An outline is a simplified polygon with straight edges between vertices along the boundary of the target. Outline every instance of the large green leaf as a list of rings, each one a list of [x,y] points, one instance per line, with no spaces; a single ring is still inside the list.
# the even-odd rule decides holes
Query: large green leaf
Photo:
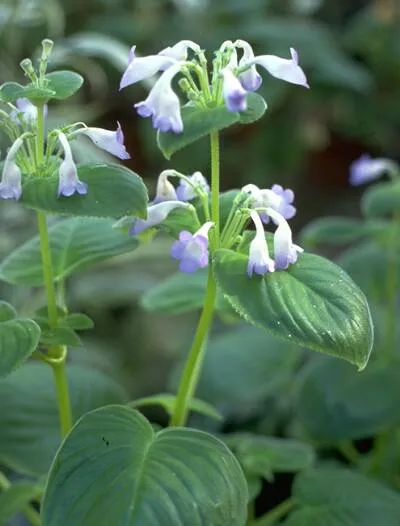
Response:
[[[303,442],[297,440],[262,436],[249,433],[235,433],[224,437],[225,442],[231,447],[242,466],[245,473],[251,476],[259,476],[271,481],[274,473],[285,472],[296,472],[310,467],[313,463],[315,459],[315,454],[313,448],[309,445]]]
[[[245,526],[247,511],[247,485],[237,460],[225,445],[213,436],[197,430],[184,428],[169,428],[155,433],[149,422],[135,410],[118,406],[111,406],[88,413],[77,423],[60,448],[51,469],[43,503],[43,526],[93,526],[101,524],[132,526],[169,526],[173,525],[208,526]]]
[[[184,128],[182,133],[176,134],[172,132],[158,132],[157,137],[158,146],[166,158],[170,159],[171,155],[208,134],[213,130],[220,130],[229,126],[239,121],[240,115],[234,112],[229,112],[225,106],[217,106],[213,108],[202,108],[186,105],[181,111]]]
[[[122,231],[113,228],[114,220],[107,218],[71,218],[56,223],[49,230],[54,281],[59,281],[80,270],[100,261],[132,250],[138,246],[138,241]],[[9,283],[20,285],[35,286],[43,285],[43,272],[42,267],[39,236],[36,236],[11,253],[0,265],[0,279]]]
[[[269,273],[262,277],[258,276],[248,277],[247,272],[248,256],[221,248],[215,255],[215,271],[218,283],[232,305],[246,320],[253,324],[300,345],[345,359],[356,365],[361,369],[367,364],[373,342],[373,328],[367,302],[363,293],[343,270],[332,262],[313,254],[301,254],[296,264],[292,265],[288,270]]]
[[[374,362],[361,374],[355,371],[349,364],[328,358],[315,361],[304,376],[298,399],[298,406],[296,412],[298,420],[306,434],[316,441],[327,443],[336,443],[342,440],[358,439],[372,436],[400,422],[398,410],[400,403],[400,386],[398,380],[400,376],[400,365],[393,363],[389,366]]]
[[[0,382],[0,399],[8,402],[0,405],[0,462],[18,472],[34,475],[40,475],[46,473],[60,442],[59,421],[53,376],[50,367],[41,363],[29,362]],[[128,395],[114,380],[99,371],[70,363],[68,367],[68,376],[73,414],[75,420],[85,413],[95,408],[112,403],[125,403],[128,399]]]
[[[300,349],[292,343],[278,338],[259,329],[251,326],[242,326],[212,338],[209,343],[197,392],[197,396],[219,407],[224,408],[225,412],[241,411],[245,408],[253,410],[269,397],[274,395],[290,382],[301,355]]]
[[[313,221],[304,228],[300,235],[301,242],[310,247],[325,243],[329,245],[338,245],[355,242],[364,237],[366,232],[366,223],[360,219],[341,217],[323,217]]]
[[[47,79],[48,83],[47,89],[48,88],[55,92],[54,93],[51,98],[61,100],[65,99],[69,97],[75,93],[80,88],[83,83],[83,77],[75,72],[62,70],[63,71],[57,71],[47,74],[45,78]]]
[[[336,468],[318,468],[299,473],[296,478],[293,490],[293,496],[299,504],[299,508],[295,509],[284,523],[285,526],[398,526],[400,522],[400,498],[398,494],[377,481],[355,472],[349,470]]]
[[[146,218],[147,210],[147,190],[141,178],[136,174],[123,166],[108,164],[89,163],[78,167],[79,178],[88,184],[88,192],[86,196],[74,195],[67,197],[57,197],[58,181],[58,176],[44,177],[30,177],[24,181],[21,202],[29,207],[51,213],[74,216],[111,217],[118,217],[126,215],[133,215]]]
[[[381,182],[368,188],[363,195],[361,202],[361,206],[363,213],[367,216],[384,216],[400,212],[400,182]]]
[[[33,320],[25,318],[19,318],[12,306],[5,302],[0,301],[0,377],[8,375],[28,358],[36,348],[38,344],[40,336],[40,328]]]

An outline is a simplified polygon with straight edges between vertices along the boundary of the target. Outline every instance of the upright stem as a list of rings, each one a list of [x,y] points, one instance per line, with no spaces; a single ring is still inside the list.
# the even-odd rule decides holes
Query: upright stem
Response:
[[[72,426],[72,419],[67,377],[66,374],[66,362],[67,350],[65,346],[53,346],[48,348],[48,356],[46,360],[52,367],[55,383],[60,423],[61,436],[64,437]],[[49,326],[53,329],[57,328],[58,322],[57,302],[53,274],[49,236],[47,226],[46,215],[42,212],[37,212],[37,216],[44,281],[46,292]],[[37,169],[40,168],[44,158],[44,110],[43,106],[38,106],[36,148]]]
[[[41,524],[40,515],[31,505],[27,504],[22,511],[32,526],[40,526]],[[4,474],[4,473],[0,472],[0,489],[5,491],[11,488],[12,484]]]
[[[277,521],[285,516],[296,504],[296,501],[292,496],[284,501],[274,508],[269,512],[262,517],[255,521],[254,520],[253,526],[268,526],[276,524]]]
[[[212,265],[210,261],[206,291],[203,309],[191,348],[188,355],[184,368],[176,400],[174,411],[171,417],[170,426],[185,426],[187,419],[191,400],[195,392],[200,376],[203,362],[206,350],[206,342],[212,320],[216,296],[216,285],[212,269]],[[211,138],[211,219],[214,223],[212,248],[218,247],[220,230],[219,211],[219,137],[217,131],[212,131]]]

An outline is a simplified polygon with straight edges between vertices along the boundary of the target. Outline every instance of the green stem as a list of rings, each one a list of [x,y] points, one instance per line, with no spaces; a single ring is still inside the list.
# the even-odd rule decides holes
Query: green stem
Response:
[[[195,391],[198,382],[205,353],[205,343],[211,323],[213,314],[216,292],[216,286],[210,266],[209,271],[204,306],[189,355],[186,361],[179,388],[176,400],[175,408],[170,421],[170,426],[184,426],[186,422],[189,410],[190,402]]]
[[[195,392],[199,379],[206,350],[206,341],[212,320],[216,296],[216,283],[214,279],[211,262],[209,268],[207,285],[203,309],[192,345],[185,364],[176,400],[174,411],[171,417],[170,426],[184,426],[186,423],[191,400]],[[217,130],[210,133],[211,151],[211,219],[214,223],[212,248],[218,248],[220,227],[219,212],[219,138]]]
[[[296,500],[293,496],[284,501],[274,508],[269,512],[259,519],[254,522],[252,526],[268,526],[273,525],[277,521],[284,517],[296,504]]]
[[[38,227],[40,240],[40,246],[42,259],[42,263],[47,302],[49,323],[51,328],[56,328],[58,323],[58,317],[56,297],[56,293],[54,285],[49,236],[47,227],[46,215],[42,212],[37,212]]]
[[[220,169],[219,146],[219,135],[218,131],[214,130],[210,133],[211,159],[211,217],[214,224],[213,235],[214,239],[213,248],[217,248],[219,243],[220,229],[219,204],[219,195],[220,191],[219,187]]]
[[[53,360],[50,362],[52,366],[56,389],[58,410],[59,414],[61,436],[64,438],[71,428],[72,426],[72,417],[70,401],[68,381],[66,373],[66,363],[67,347],[59,347],[57,348],[62,354],[59,360]]]
[[[41,526],[41,521],[39,513],[29,504],[22,509],[22,511],[26,517],[33,526]],[[8,478],[3,474],[5,473],[0,472],[0,489],[5,491],[9,489],[12,485]]]
[[[338,449],[343,456],[350,462],[355,465],[358,466],[362,460],[362,456],[355,447],[351,441],[343,441],[338,444]]]

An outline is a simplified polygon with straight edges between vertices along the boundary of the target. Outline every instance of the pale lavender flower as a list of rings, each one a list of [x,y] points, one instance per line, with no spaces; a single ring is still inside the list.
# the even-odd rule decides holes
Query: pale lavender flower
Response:
[[[208,245],[208,234],[210,229],[214,224],[212,221],[206,222],[194,235],[187,231],[182,231],[179,236],[179,240],[173,243],[171,247],[171,253],[172,257],[180,261],[179,267],[181,271],[188,273],[192,273],[207,266],[209,258]]]
[[[256,233],[254,238],[250,244],[249,251],[249,257],[247,269],[247,273],[249,277],[252,277],[253,273],[263,275],[268,272],[274,272],[275,266],[273,259],[270,258],[267,242],[265,236],[264,228],[260,218],[256,211],[251,211],[250,215],[256,227]]]
[[[182,201],[189,201],[199,196],[193,187],[193,185],[203,192],[209,193],[210,189],[209,185],[207,181],[203,175],[199,171],[195,171],[192,175],[187,177],[192,184],[192,185],[185,179],[181,179],[176,191],[177,198]]]
[[[158,55],[151,55],[143,57],[136,57],[135,50],[137,46],[133,46],[130,51],[128,59],[128,65],[121,79],[120,86],[120,90],[127,86],[138,82],[154,75],[159,71],[177,62],[174,59],[166,56]]]
[[[290,219],[294,217],[296,213],[296,209],[293,205],[294,197],[294,192],[290,189],[283,189],[281,185],[274,184],[271,189],[267,189],[261,190],[262,206],[267,207],[271,207],[279,213],[286,219]],[[267,216],[263,218],[263,222],[268,222]]]
[[[188,49],[190,49],[196,53],[200,52],[200,46],[194,42],[189,40],[182,40],[173,45],[174,46],[169,46],[164,49],[157,54],[165,57],[171,58],[177,61],[184,61],[187,59]]]
[[[23,137],[18,137],[10,148],[5,159],[2,174],[2,179],[0,183],[0,199],[12,199],[19,200],[22,193],[21,172],[15,161],[16,154],[23,143]]]
[[[156,195],[152,203],[155,204],[166,201],[176,201],[181,200],[177,196],[176,190],[172,184],[168,180],[168,175],[172,172],[169,170],[165,170],[158,176],[156,191]]]
[[[143,117],[148,117],[152,116],[153,127],[163,132],[171,131],[175,133],[180,133],[184,130],[180,112],[180,102],[178,97],[171,88],[171,83],[174,76],[181,70],[181,64],[177,64],[168,68],[160,77],[154,85],[145,101],[140,102],[134,105],[139,115]]]
[[[274,235],[274,257],[276,269],[287,269],[290,264],[294,264],[298,258],[298,253],[304,252],[302,248],[292,242],[292,233],[288,223],[287,222],[284,217],[273,209],[269,208],[268,207],[267,212],[278,226]]]
[[[87,127],[79,129],[74,133],[78,134],[85,135],[98,147],[121,159],[125,160],[131,158],[124,145],[124,137],[122,129],[118,121],[118,126],[116,131],[105,130],[105,129],[94,127]]]
[[[221,72],[223,79],[223,95],[226,107],[229,111],[234,112],[239,112],[247,110],[247,91],[243,87],[238,78],[237,78],[229,67],[225,67]]]
[[[59,174],[58,197],[62,196],[69,197],[76,193],[83,195],[87,194],[87,184],[79,180],[76,166],[73,160],[71,148],[67,139],[64,133],[60,132],[58,134],[58,138],[64,150],[64,159],[61,163],[59,169]]]
[[[349,180],[350,184],[355,186],[369,182],[378,179],[387,172],[390,172],[396,169],[396,165],[392,160],[381,158],[372,159],[369,154],[364,154],[358,159],[352,162],[350,166],[350,176]]]
[[[129,231],[129,235],[137,235],[159,224],[166,219],[170,212],[179,207],[185,208],[192,206],[187,203],[184,203],[180,201],[164,201],[148,206],[147,211],[147,219],[141,219],[139,218],[135,220]]]
[[[37,107],[33,104],[26,98],[21,98],[16,100],[15,104],[16,108],[15,110],[11,111],[10,116],[14,123],[18,124],[22,121],[29,123],[36,121],[37,117]]]
[[[250,68],[239,74],[239,79],[243,87],[248,91],[256,91],[260,86],[262,82],[262,76],[258,73],[255,65],[252,65]],[[248,42],[239,39],[235,41],[235,46],[243,49],[243,54],[239,62],[239,67],[240,67],[254,59],[254,55],[253,50],[251,46]]]
[[[291,59],[285,59],[272,55],[263,55],[257,56],[250,60],[242,63],[242,66],[250,66],[257,64],[263,67],[274,77],[290,83],[303,86],[308,88],[309,86],[304,72],[298,64],[298,53],[292,48],[290,47]]]

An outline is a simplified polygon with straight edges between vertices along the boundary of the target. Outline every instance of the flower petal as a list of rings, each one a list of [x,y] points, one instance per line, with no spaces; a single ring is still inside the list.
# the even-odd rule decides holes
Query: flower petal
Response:
[[[309,86],[304,72],[298,64],[298,53],[292,48],[290,48],[292,59],[285,59],[272,55],[264,55],[258,56],[249,62],[249,64],[256,63],[263,67],[274,77],[290,83],[303,86],[308,88]]]

